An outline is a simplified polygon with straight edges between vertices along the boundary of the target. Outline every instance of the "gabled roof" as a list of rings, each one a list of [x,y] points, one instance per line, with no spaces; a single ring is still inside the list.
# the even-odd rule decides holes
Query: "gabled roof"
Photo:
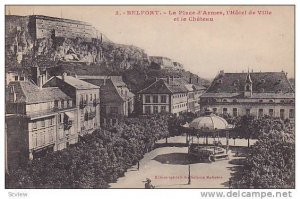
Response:
[[[247,78],[248,73],[220,73],[213,81],[211,85],[206,92],[209,93],[230,93],[243,92],[246,81],[250,79],[252,82],[252,93],[274,93],[279,91],[284,93],[289,92],[293,92],[293,89],[284,72],[257,72],[253,73],[251,72]]]
[[[15,82],[10,82],[6,91],[6,96],[8,96],[10,91],[11,92],[13,88],[16,94],[16,103],[24,103],[29,104],[47,102],[58,100],[68,100],[72,99],[68,96],[58,88],[56,87],[40,88],[34,84],[28,81],[13,81]]]
[[[169,83],[164,79],[159,79],[157,80],[145,88],[138,92],[141,94],[145,93],[148,94],[154,94],[158,93],[165,94],[177,93],[188,92],[188,90],[185,86],[185,81],[180,79],[174,79],[169,81]]]
[[[134,96],[133,92],[128,91],[126,96],[125,93],[121,94],[118,90],[118,88],[122,87],[126,87],[127,89],[127,86],[123,81],[121,76],[78,76],[78,78],[90,83],[94,85],[96,85],[100,87],[101,93],[100,97],[102,102],[109,102],[116,101],[121,102],[126,101],[133,98]]]
[[[74,87],[78,89],[99,89],[100,87],[95,85],[79,79],[71,76],[66,76],[65,75],[64,80],[63,80],[62,76],[57,76],[55,77]],[[51,80],[50,78],[49,82]]]

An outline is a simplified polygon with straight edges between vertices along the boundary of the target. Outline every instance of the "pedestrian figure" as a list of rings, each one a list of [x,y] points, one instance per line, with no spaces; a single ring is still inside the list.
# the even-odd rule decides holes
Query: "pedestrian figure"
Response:
[[[147,180],[142,182],[145,182],[145,189],[154,189],[155,187],[155,186],[151,184],[151,180],[148,178],[145,179]]]

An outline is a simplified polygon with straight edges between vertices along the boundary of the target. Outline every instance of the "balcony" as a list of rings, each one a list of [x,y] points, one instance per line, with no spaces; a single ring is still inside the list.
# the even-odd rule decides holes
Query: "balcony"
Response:
[[[99,103],[100,105],[100,99],[94,99],[93,102],[93,106],[96,107]]]
[[[72,126],[73,122],[69,120],[67,121],[65,121],[64,124],[64,130],[69,130]]]
[[[83,101],[80,101],[79,105],[80,109],[82,109],[86,107],[87,105],[87,101],[85,100],[81,100]]]
[[[96,111],[93,111],[89,113],[87,112],[86,112],[84,117],[85,119],[85,121],[91,120],[96,117]]]

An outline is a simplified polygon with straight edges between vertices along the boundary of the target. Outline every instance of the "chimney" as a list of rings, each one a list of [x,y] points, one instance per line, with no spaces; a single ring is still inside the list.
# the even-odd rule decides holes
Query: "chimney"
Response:
[[[62,75],[62,80],[65,81],[66,76],[67,78],[67,73],[65,71]]]
[[[199,83],[199,78],[198,76],[196,80],[197,84]]]
[[[15,87],[13,86],[12,85],[10,93],[11,97],[10,98],[12,101],[13,102],[15,103],[16,101],[16,96]]]
[[[220,70],[220,75],[224,75],[224,70]]]
[[[38,78],[38,87],[41,89],[43,85],[43,77],[41,74]]]
[[[34,83],[38,85],[39,81],[38,83],[39,80],[38,79],[40,75],[40,70],[38,66],[34,66],[32,67],[31,67],[32,81],[33,79]]]

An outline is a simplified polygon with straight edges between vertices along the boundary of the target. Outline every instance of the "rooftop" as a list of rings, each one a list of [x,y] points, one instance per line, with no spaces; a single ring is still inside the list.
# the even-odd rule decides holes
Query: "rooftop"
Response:
[[[64,81],[64,82],[78,89],[99,89],[100,87],[95,85],[79,79],[71,76],[64,76],[64,80],[62,76],[56,76],[56,78],[57,78]],[[51,80],[50,78],[49,82]]]
[[[196,90],[203,90],[202,86],[186,83],[188,82],[182,78],[160,78],[160,79],[149,81],[147,86],[139,92],[140,93],[150,93],[148,94],[154,93],[152,94],[159,93],[166,93],[164,94],[171,93],[179,93],[191,91]]]
[[[68,100],[72,99],[68,96],[58,88],[56,87],[40,88],[31,82],[27,81],[16,81],[14,82],[10,82],[7,89],[6,90],[7,95],[6,93],[7,98],[9,98],[8,94],[14,90],[16,94],[16,103],[25,103],[29,104],[47,102],[58,100]]]
[[[208,89],[206,93],[238,93],[244,91],[244,87],[247,80],[250,84],[252,81],[252,89],[253,93],[272,93],[281,92],[285,93],[294,92],[294,91],[285,73],[283,72],[261,72],[249,73],[228,73],[220,72],[215,78]]]
[[[99,86],[102,93],[100,97],[103,102],[110,102],[113,100],[117,100],[126,101],[134,97],[134,95],[132,92],[128,91],[126,95],[125,93],[121,94],[118,90],[118,88],[127,88],[127,86],[123,81],[121,76],[78,76],[78,78],[95,85]]]

